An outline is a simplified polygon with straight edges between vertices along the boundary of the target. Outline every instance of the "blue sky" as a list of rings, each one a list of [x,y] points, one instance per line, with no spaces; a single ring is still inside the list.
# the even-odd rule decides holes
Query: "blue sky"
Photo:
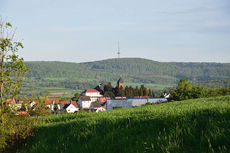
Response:
[[[17,29],[17,39],[22,40],[25,48],[18,53],[27,61],[60,61],[81,62],[92,61],[117,57],[117,41],[120,40],[121,57],[138,57],[167,62],[169,61],[196,62],[230,62],[230,0],[54,0],[0,0],[0,14],[2,18],[7,18]]]

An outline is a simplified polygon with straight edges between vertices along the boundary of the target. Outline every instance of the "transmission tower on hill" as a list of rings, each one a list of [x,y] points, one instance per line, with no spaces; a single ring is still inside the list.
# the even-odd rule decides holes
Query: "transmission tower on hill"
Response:
[[[118,50],[117,55],[118,53],[118,58],[120,58],[120,45],[118,40]]]

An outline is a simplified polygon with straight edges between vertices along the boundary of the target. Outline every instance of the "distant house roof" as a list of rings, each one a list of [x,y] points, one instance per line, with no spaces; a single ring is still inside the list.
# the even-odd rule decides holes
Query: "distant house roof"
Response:
[[[45,104],[48,105],[53,104],[54,103],[59,104],[59,99],[47,99],[46,101],[45,99]]]
[[[102,97],[98,100],[101,102],[106,102],[106,99],[110,99],[110,97]]]
[[[80,99],[83,101],[91,101],[91,100],[89,96],[80,96]]]
[[[104,105],[104,102],[101,103],[97,102],[93,102],[90,104],[94,107],[92,108],[98,108]]]
[[[99,93],[99,91],[95,89],[88,89],[83,92],[85,93]]]
[[[134,98],[150,98],[147,96],[134,96]]]
[[[128,97],[115,97],[115,99],[126,99]]]
[[[30,116],[28,112],[22,111],[16,113],[18,113],[18,115],[23,115],[27,117],[29,117]]]
[[[16,104],[16,100],[14,99],[7,99],[7,103],[10,104],[14,104],[15,105]]]
[[[79,107],[76,101],[65,101],[61,102],[62,107],[65,109],[71,104],[73,104],[76,108],[80,108]]]

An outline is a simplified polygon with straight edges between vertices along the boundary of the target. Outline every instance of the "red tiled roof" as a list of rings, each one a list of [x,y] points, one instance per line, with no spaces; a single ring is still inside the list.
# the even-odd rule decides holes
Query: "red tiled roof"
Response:
[[[27,117],[29,117],[30,116],[28,112],[22,111],[16,113],[18,113],[18,115],[23,115]]]
[[[35,102],[37,104],[39,104],[39,101],[32,101]]]
[[[101,97],[99,101],[101,102],[105,102],[107,100],[105,99],[110,99],[110,97]]]
[[[134,96],[134,98],[150,98],[147,96]]]
[[[115,97],[115,99],[126,99],[126,97]]]
[[[76,101],[71,101],[71,105],[72,103],[76,108],[80,108],[79,107]]]
[[[56,104],[59,104],[59,99],[49,99],[45,100],[45,103],[46,105],[53,104],[53,102],[56,102]]]
[[[95,94],[95,92],[98,93],[99,93],[99,91],[95,89],[88,89],[84,91],[84,93],[88,93],[92,92],[90,93],[94,92]]]
[[[73,104],[76,108],[80,108],[79,107],[76,101],[64,101],[62,102],[61,103],[61,104],[63,108],[67,108],[70,104]]]
[[[7,99],[7,103],[10,104],[16,104],[16,100],[14,99]]]

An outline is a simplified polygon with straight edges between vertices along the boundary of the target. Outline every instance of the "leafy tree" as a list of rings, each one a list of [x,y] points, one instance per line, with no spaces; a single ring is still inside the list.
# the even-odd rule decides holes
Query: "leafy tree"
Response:
[[[169,100],[179,100],[177,101],[184,100],[198,98],[205,97],[207,95],[207,91],[205,87],[199,86],[195,86],[191,84],[193,83],[189,82],[188,78],[186,79],[181,79],[179,82],[177,87],[175,88],[177,89],[172,89],[170,92],[170,96]]]
[[[139,89],[137,85],[136,88],[134,90],[134,96],[139,96]]]
[[[81,94],[77,92],[74,94],[74,98],[72,98],[76,101],[79,99],[80,95]]]
[[[105,92],[108,91],[112,92],[113,88],[111,84],[111,82],[109,82],[106,86],[105,84],[104,90]]]
[[[6,99],[12,99],[19,94],[19,89],[21,86],[23,79],[23,77],[27,71],[27,69],[24,63],[24,60],[17,55],[17,51],[21,48],[23,48],[23,47],[22,43],[14,40],[14,32],[12,28],[12,25],[8,22],[0,21],[0,93],[1,111],[1,115],[4,111],[4,102],[6,102]]]
[[[124,97],[125,96],[125,92],[122,86],[119,88],[118,87],[118,91],[117,96],[120,97]]]
[[[8,22],[0,21],[0,73],[0,91],[1,111],[5,112],[4,111],[4,102],[9,98],[13,99],[14,97],[18,95],[19,91],[19,89],[22,83],[23,77],[27,71],[23,58],[19,58],[17,54],[18,49],[23,48],[22,42],[18,42],[14,40],[14,33],[12,27],[12,25]]]
[[[111,91],[107,91],[104,93],[104,97],[108,97],[113,98],[115,97],[114,93]]]
[[[4,21],[0,19],[0,117],[1,115],[0,122],[0,149],[3,148],[6,144],[8,142],[12,143],[13,139],[12,137],[21,134],[27,130],[30,127],[25,124],[27,120],[17,120],[18,118],[11,112],[12,110],[7,108],[9,107],[6,105],[7,99],[13,99],[19,94],[19,90],[22,84],[23,78],[23,77],[27,71],[27,69],[24,63],[24,60],[17,55],[18,50],[23,47],[22,43],[14,40],[14,30],[9,22],[4,22]],[[27,126],[22,130],[17,128],[22,127],[25,125]],[[15,133],[15,131],[19,131],[22,133]],[[21,126],[16,126],[19,125]]]

